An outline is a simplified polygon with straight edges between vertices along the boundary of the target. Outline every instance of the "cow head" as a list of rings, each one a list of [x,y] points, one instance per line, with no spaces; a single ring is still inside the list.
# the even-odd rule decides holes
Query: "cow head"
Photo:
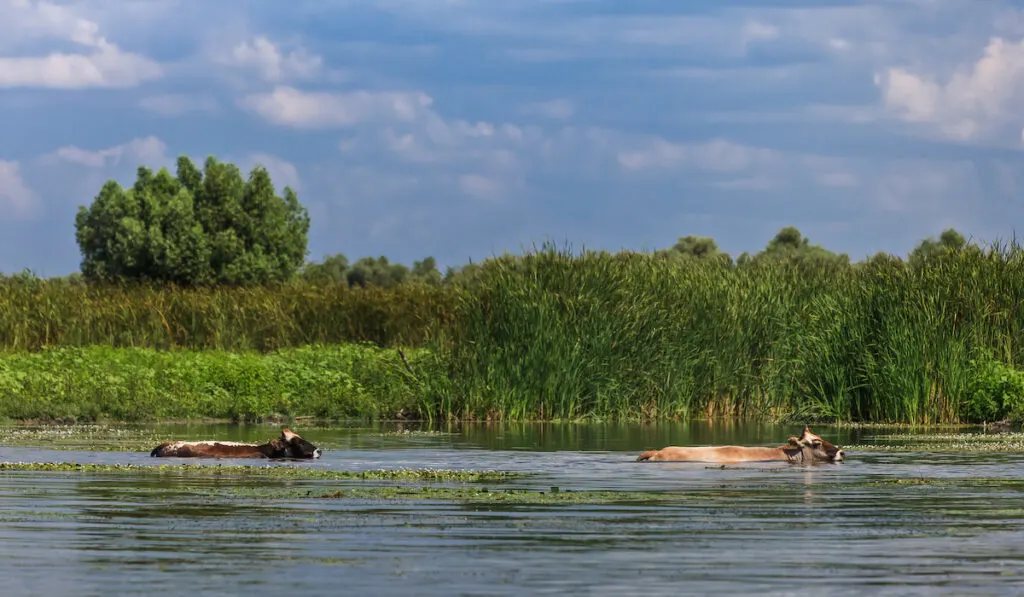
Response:
[[[313,459],[319,458],[321,454],[319,448],[301,437],[287,428],[282,431],[280,438],[271,441],[268,445],[271,451],[270,458]]]
[[[790,437],[788,441],[788,448],[799,451],[799,456],[802,461],[807,463],[824,462],[842,462],[844,458],[844,453],[842,449],[816,435],[810,431],[809,427],[805,425],[803,432],[800,437]]]

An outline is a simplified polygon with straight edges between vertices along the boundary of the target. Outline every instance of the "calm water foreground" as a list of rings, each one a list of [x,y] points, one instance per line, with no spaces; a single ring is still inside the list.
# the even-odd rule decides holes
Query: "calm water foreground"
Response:
[[[843,595],[1018,595],[1024,593],[1024,480],[1024,450],[958,453],[955,447],[943,450],[848,450],[846,464],[804,467],[770,463],[718,468],[697,463],[633,463],[639,451],[669,444],[778,444],[799,431],[797,426],[695,425],[566,425],[460,426],[443,433],[394,433],[394,428],[294,428],[325,450],[319,462],[270,465],[348,470],[415,468],[525,471],[526,477],[487,485],[492,488],[622,491],[623,500],[598,504],[560,503],[511,504],[440,500],[314,499],[260,490],[333,490],[372,482],[11,471],[0,472],[0,593],[6,597],[119,595],[371,595],[678,595],[682,594]],[[42,437],[33,445],[12,428],[0,428],[0,461],[153,465],[183,462],[151,459],[142,449],[88,450],[87,442],[118,431],[100,431],[77,448]],[[133,427],[122,433],[127,445],[142,435],[171,439],[265,440],[276,434],[275,426],[190,426]],[[891,431],[814,428],[821,436],[844,445],[892,444]],[[662,492],[658,502],[629,500],[630,492]]]

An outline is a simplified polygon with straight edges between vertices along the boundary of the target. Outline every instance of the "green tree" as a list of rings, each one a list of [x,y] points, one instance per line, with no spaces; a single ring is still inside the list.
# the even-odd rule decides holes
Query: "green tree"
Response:
[[[365,257],[356,261],[346,275],[350,286],[372,286],[390,287],[405,281],[408,279],[410,272],[407,266],[397,263],[391,264],[385,255],[378,258]]]
[[[422,260],[414,262],[411,272],[411,279],[415,281],[436,285],[442,283],[442,275],[437,267],[435,257],[429,256]]]
[[[316,283],[348,283],[347,276],[349,269],[349,262],[347,258],[344,254],[339,253],[332,256],[325,256],[322,262],[318,263],[310,263],[305,266],[301,273],[302,277],[307,280]]]
[[[814,245],[795,227],[790,226],[782,228],[762,251],[751,257],[745,253],[737,261],[738,265],[743,265],[767,261],[781,261],[810,266],[846,266],[850,264],[849,256],[845,254],[837,254],[818,245]]]
[[[474,279],[479,276],[483,268],[483,264],[471,261],[459,267],[447,266],[443,279],[444,284],[453,284],[462,283]]]
[[[262,166],[255,166],[246,181],[236,166],[208,158],[201,173],[187,157],[178,158],[176,177],[163,168],[155,174],[147,167],[139,167],[134,187],[125,190],[113,180],[107,182],[89,207],[80,206],[76,219],[76,238],[83,256],[82,272],[87,280],[133,279],[172,282],[183,285],[226,284],[252,284],[289,279],[305,261],[309,217],[291,188],[285,186],[283,198],[276,195],[270,176]]]
[[[715,260],[724,265],[730,265],[733,261],[728,254],[720,250],[713,238],[690,235],[680,238],[671,249],[655,251],[655,257],[681,261],[692,259],[707,260]]]
[[[942,232],[938,239],[930,238],[925,239],[908,255],[908,262],[913,267],[921,267],[927,264],[935,262],[948,254],[968,250],[980,250],[976,245],[968,243],[965,237],[953,228],[949,228]]]

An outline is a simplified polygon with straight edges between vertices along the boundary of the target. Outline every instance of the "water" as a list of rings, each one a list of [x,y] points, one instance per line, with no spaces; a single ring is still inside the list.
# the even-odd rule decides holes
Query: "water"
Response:
[[[1024,593],[1024,480],[1024,454],[848,451],[846,464],[808,467],[761,463],[722,468],[693,463],[634,463],[638,452],[672,443],[778,444],[799,430],[792,427],[693,424],[648,426],[471,425],[454,428],[451,434],[382,434],[380,429],[295,429],[325,449],[322,461],[280,465],[345,469],[430,468],[528,471],[534,475],[501,484],[532,489],[663,491],[665,501],[591,505],[267,498],[257,490],[269,487],[332,489],[365,482],[20,472],[0,472],[0,593],[7,597],[43,595],[386,595],[677,595],[681,594],[842,595],[1012,595]],[[63,450],[34,446],[4,446],[0,428],[0,460],[157,464],[146,452]],[[268,439],[273,427],[166,426],[147,430],[166,438]],[[871,444],[877,432],[815,429],[823,437],[841,444]],[[895,484],[898,479],[923,480],[924,484]]]

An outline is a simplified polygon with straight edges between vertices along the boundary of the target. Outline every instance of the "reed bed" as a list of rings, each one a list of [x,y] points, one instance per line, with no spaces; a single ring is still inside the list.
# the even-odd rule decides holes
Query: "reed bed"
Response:
[[[299,282],[273,287],[194,290],[141,287],[95,287],[65,282],[9,279],[0,284],[0,345],[12,352],[0,362],[30,358],[25,351],[78,346],[134,347],[143,356],[127,378],[144,377],[158,359],[226,359],[227,352],[260,351],[247,359],[279,359],[297,347],[369,342],[379,349],[400,346],[420,349],[407,365],[387,350],[387,383],[340,408],[327,408],[330,392],[296,389],[290,410],[383,417],[399,413],[425,419],[575,420],[745,417],[783,420],[930,424],[1024,418],[1024,376],[1015,369],[1022,356],[1024,251],[1015,244],[945,254],[919,267],[885,255],[852,265],[804,260],[754,260],[737,267],[701,260],[670,260],[640,253],[573,252],[546,248],[522,256],[491,259],[454,282],[440,286],[404,284],[389,289],[316,286]],[[51,404],[32,412],[60,411],[63,398],[53,390]],[[279,407],[264,403],[235,412],[248,416]],[[23,367],[23,373],[54,368],[40,361]],[[118,353],[112,368],[131,361],[130,353]],[[345,347],[305,348],[310,356]],[[204,377],[210,384],[229,373],[217,372]],[[380,359],[368,346],[359,358]],[[127,405],[110,411],[134,417]],[[73,361],[61,364],[69,371],[82,366]],[[286,374],[288,364],[265,379]],[[353,367],[325,361],[323,367]],[[322,406],[296,407],[306,400]]]
[[[47,347],[95,345],[165,349],[207,349],[263,352],[306,345],[369,342],[382,346],[420,346],[431,340],[433,331],[449,324],[453,302],[453,289],[423,284],[404,284],[394,289],[350,287],[343,283],[312,284],[299,282],[278,285],[251,287],[183,288],[137,284],[115,285],[94,285],[60,279],[45,280],[15,276],[0,280],[0,345],[3,349],[35,351]]]
[[[761,261],[734,268],[696,260],[681,265],[639,254],[586,253],[575,256],[555,249],[536,252],[518,260],[499,260],[477,273],[473,291],[460,297],[458,328],[448,353],[457,404],[449,406],[454,417],[556,418],[680,418],[726,416],[811,420],[938,423],[1020,417],[1024,385],[1013,365],[1020,362],[1024,288],[1024,254],[1015,246],[948,254],[918,269],[885,255],[851,266],[809,262]]]

